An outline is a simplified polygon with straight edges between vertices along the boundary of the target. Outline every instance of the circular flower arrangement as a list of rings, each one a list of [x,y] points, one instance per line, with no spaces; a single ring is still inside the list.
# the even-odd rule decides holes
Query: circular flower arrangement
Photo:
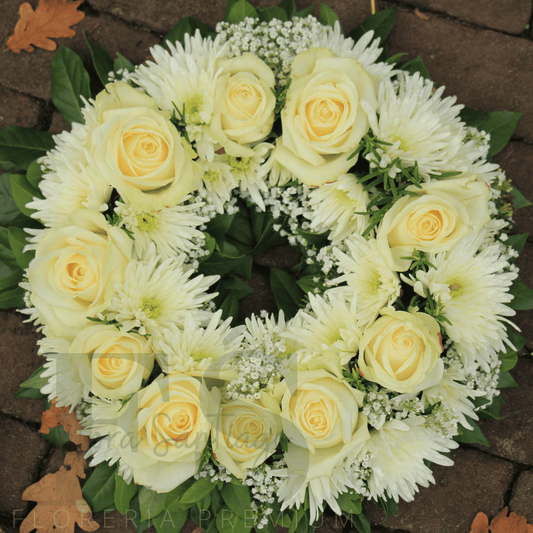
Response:
[[[157,530],[163,530],[165,512],[182,524],[188,514],[213,531],[272,530],[275,523],[303,532],[318,520],[326,507],[350,515],[364,532],[361,502],[367,497],[392,510],[399,499],[412,500],[418,488],[434,481],[428,463],[452,465],[448,453],[459,441],[479,438],[477,410],[498,407],[498,388],[515,358],[517,337],[509,321],[519,239],[509,239],[511,186],[498,166],[488,161],[502,140],[467,124],[472,117],[427,79],[421,62],[400,63],[385,59],[378,34],[356,30],[352,38],[308,15],[271,7],[258,12],[241,0],[251,16],[239,21],[234,8],[215,33],[191,18],[181,22],[146,64],[112,71],[103,91],[85,103],[71,131],[54,136],[55,147],[40,159],[40,195],[26,205],[46,227],[32,230],[29,249],[34,254],[23,281],[27,316],[41,326],[40,352],[46,359],[42,392],[77,411],[85,434],[95,439],[88,453],[97,472],[111,472],[129,498],[119,508],[137,503],[143,517],[151,511]],[[291,271],[271,270],[271,283],[279,314],[250,317],[238,326],[239,300],[251,291],[241,277],[251,277],[252,256],[287,241],[301,252],[301,260]]]

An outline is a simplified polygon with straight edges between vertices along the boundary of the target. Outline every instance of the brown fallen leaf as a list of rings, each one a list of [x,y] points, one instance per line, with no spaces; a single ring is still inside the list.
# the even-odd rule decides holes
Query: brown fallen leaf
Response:
[[[428,20],[429,18],[429,17],[421,12],[420,12],[418,8],[417,7],[414,11],[415,15],[420,18],[424,20]]]
[[[78,23],[85,17],[84,13],[76,10],[82,0],[69,1],[65,0],[40,0],[35,12],[29,3],[23,3],[19,9],[20,20],[16,24],[14,32],[7,41],[7,47],[14,52],[19,54],[22,49],[30,52],[34,50],[33,45],[48,50],[55,50],[58,45],[50,38],[67,37],[75,36],[75,31],[69,27]]]
[[[506,506],[490,523],[486,514],[481,512],[476,515],[471,527],[470,533],[533,533],[533,525],[527,524],[527,519],[512,512],[507,516],[508,509]]]
[[[81,452],[69,452],[58,472],[46,475],[43,479],[27,488],[22,495],[23,500],[37,501],[37,505],[24,520],[20,527],[20,533],[29,533],[35,529],[40,533],[51,533],[61,529],[63,533],[73,533],[76,524],[85,531],[94,531],[100,527],[92,518],[92,513],[90,507],[83,498],[79,478],[85,478],[84,471],[86,464]]]
[[[81,450],[87,451],[89,447],[89,438],[83,435],[79,435],[77,432],[82,429],[74,411],[69,412],[70,407],[57,407],[55,398],[54,400],[53,398],[51,407],[47,411],[43,411],[42,418],[41,427],[38,432],[48,434],[49,430],[59,426],[63,426],[65,430],[69,433],[70,441],[77,445],[81,445]]]

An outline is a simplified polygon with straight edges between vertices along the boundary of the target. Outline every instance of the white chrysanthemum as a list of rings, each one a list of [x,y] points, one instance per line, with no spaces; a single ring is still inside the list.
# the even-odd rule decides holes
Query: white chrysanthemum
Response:
[[[452,324],[443,324],[450,339],[467,350],[473,352],[479,351],[480,355],[490,347],[497,351],[506,351],[506,345],[512,346],[508,338],[504,322],[510,323],[505,317],[515,316],[515,311],[506,305],[514,298],[508,291],[518,273],[504,271],[510,264],[499,255],[499,245],[489,246],[478,253],[484,234],[468,236],[457,244],[451,252],[429,255],[429,262],[436,268],[430,268],[427,272],[417,271],[417,281],[413,284],[416,292],[425,298],[428,289],[434,299],[438,299],[443,304],[442,313]]]
[[[241,191],[247,191],[254,202],[264,211],[265,207],[263,197],[261,193],[268,193],[268,187],[265,178],[271,165],[265,163],[274,146],[269,143],[260,143],[253,147],[254,155],[249,157],[238,157],[227,155],[223,156],[223,160],[230,166],[232,172],[238,180]]]
[[[280,187],[286,184],[295,179],[292,173],[282,165],[271,155],[265,162],[262,168],[262,172],[268,175],[268,183],[269,187],[273,187],[277,186]]]
[[[150,49],[154,62],[150,61],[138,67],[131,77],[135,83],[145,89],[161,109],[179,112],[187,125],[186,129],[189,138],[195,145],[201,158],[213,160],[216,142],[212,137],[209,131],[215,104],[215,85],[221,70],[215,70],[217,59],[223,55],[224,49],[218,36],[214,41],[210,38],[203,39],[198,30],[194,36],[185,35],[183,44],[166,42],[168,49],[158,45]]]
[[[373,79],[376,86],[384,79],[390,78],[395,72],[392,72],[394,65],[383,62],[376,62],[383,50],[380,46],[379,38],[373,40],[374,34],[373,30],[366,32],[356,43],[352,38],[344,36],[339,23],[336,21],[334,27],[326,26],[324,32],[316,35],[314,46],[330,48],[337,56],[354,58],[361,64]]]
[[[357,316],[360,326],[363,327],[373,321],[383,307],[392,305],[400,295],[401,286],[397,273],[389,268],[379,250],[375,239],[366,240],[357,234],[345,242],[349,250],[346,254],[335,248],[334,252],[338,262],[338,270],[344,274],[332,282],[336,284],[347,283],[345,287],[336,287],[333,291],[343,291],[347,299],[357,297]]]
[[[402,75],[398,85],[386,80],[379,86],[377,111],[363,101],[362,104],[368,116],[370,126],[375,136],[380,140],[391,144],[382,146],[377,150],[383,157],[377,162],[373,153],[366,157],[375,165],[385,167],[399,157],[404,167],[414,166],[417,162],[420,174],[428,179],[430,174],[437,174],[450,170],[450,161],[457,155],[463,144],[464,126],[458,115],[463,106],[455,105],[456,97],[442,98],[444,86],[434,91],[433,83],[423,78],[417,72],[413,76],[406,74]],[[394,164],[389,173],[392,177],[400,171]]]
[[[284,335],[298,343],[302,348],[302,355],[312,353],[321,354],[334,353],[338,358],[341,365],[345,365],[356,356],[362,332],[358,325],[356,309],[356,297],[347,302],[341,293],[336,295],[331,293],[326,293],[326,298],[309,294],[309,300],[312,310],[312,314],[300,311],[302,325],[289,327]]]
[[[150,257],[146,262],[132,261],[126,267],[123,284],[115,288],[115,295],[108,309],[110,318],[117,320],[121,325],[121,330],[128,331],[137,327],[140,334],[161,335],[165,329],[174,326],[183,327],[188,314],[193,314],[200,322],[211,316],[200,310],[203,304],[213,298],[216,294],[208,294],[207,290],[219,277],[198,275],[191,277],[193,270],[185,271],[183,267],[184,256],[160,262],[160,258],[156,256],[152,247]]]
[[[198,210],[203,204],[199,203],[189,204],[183,204],[190,197],[185,197],[180,205],[169,207],[164,207],[154,212],[143,212],[128,204],[118,202],[114,212],[121,217],[123,226],[134,234],[133,248],[136,258],[140,260],[145,257],[152,243],[156,246],[156,254],[163,260],[176,257],[180,253],[190,254],[191,250],[196,249],[204,239],[204,233],[197,228],[208,221],[208,217],[198,216]]]
[[[262,317],[260,318],[253,314],[250,318],[245,318],[244,340],[248,349],[255,350],[262,350],[268,353],[277,353],[284,354],[287,348],[284,336],[287,329],[287,325],[285,321],[284,313],[281,309],[277,317],[273,314],[269,316],[264,310],[262,313]]]
[[[470,399],[476,397],[484,395],[483,392],[475,390],[464,384],[467,380],[464,368],[458,361],[453,361],[451,365],[446,368],[440,383],[423,391],[422,397],[425,407],[428,407],[439,402],[446,408],[454,410],[460,424],[467,429],[472,429],[465,416],[477,420],[478,418],[474,410],[474,406]]]
[[[317,233],[331,231],[328,239],[332,242],[341,241],[355,233],[359,235],[363,233],[368,224],[368,216],[356,213],[366,212],[369,199],[368,193],[364,190],[364,186],[357,182],[356,176],[352,174],[344,174],[336,182],[325,184],[319,187],[312,189],[309,195],[312,211],[304,215],[311,220],[310,230]]]
[[[42,166],[48,169],[39,185],[44,199],[35,198],[32,202],[27,204],[28,208],[37,210],[33,217],[40,219],[47,227],[58,227],[64,225],[69,215],[76,210],[83,207],[100,212],[106,211],[112,188],[94,169],[94,165],[90,163],[91,157],[82,147],[83,136],[68,135],[64,133],[55,137],[58,146],[40,160]]]
[[[397,501],[401,498],[406,501],[411,501],[418,490],[418,485],[427,487],[430,482],[434,483],[434,478],[431,470],[423,461],[428,461],[445,466],[453,466],[453,461],[444,455],[450,450],[458,447],[457,443],[450,439],[440,436],[433,431],[425,427],[425,419],[421,415],[401,420],[392,420],[385,423],[381,429],[371,431],[370,438],[363,446],[360,456],[371,453],[370,465],[372,474],[368,482],[372,498],[376,499],[387,496]]]
[[[39,354],[45,356],[47,361],[44,365],[45,369],[40,377],[48,378],[48,382],[40,391],[51,399],[55,398],[58,407],[65,406],[70,406],[72,410],[84,397],[88,397],[89,390],[80,379],[78,369],[72,367],[69,353],[70,341],[64,339],[51,336],[47,336],[37,341],[40,346],[39,350]]]
[[[202,168],[204,173],[202,181],[199,188],[201,192],[210,198],[218,213],[224,213],[224,204],[230,200],[232,191],[239,185],[229,164],[225,162],[225,157],[217,154],[216,153],[212,162],[199,158],[196,160]]]
[[[212,317],[208,325],[204,329],[190,314],[186,318],[182,329],[175,327],[165,330],[162,335],[154,344],[157,360],[163,372],[169,374],[179,372],[194,376],[213,377],[225,379],[236,377],[225,366],[229,359],[226,355],[231,354],[239,349],[242,338],[242,328],[231,328],[231,318],[221,322],[222,311],[218,311]]]

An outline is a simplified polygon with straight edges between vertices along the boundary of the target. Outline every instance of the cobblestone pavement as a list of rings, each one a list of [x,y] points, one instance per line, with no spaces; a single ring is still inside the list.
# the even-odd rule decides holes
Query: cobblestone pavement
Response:
[[[531,28],[532,0],[398,0],[391,2],[380,1],[379,8],[399,7],[396,24],[389,38],[389,53],[407,52],[409,60],[421,55],[437,85],[446,85],[446,94],[456,94],[460,103],[482,111],[501,110],[522,112],[523,116],[509,146],[495,158],[525,196],[533,200],[533,44]],[[505,506],[533,521],[533,360],[530,356],[533,345],[533,314],[521,312],[516,320],[529,341],[512,373],[520,388],[504,390],[503,420],[481,420],[481,427],[491,443],[490,447],[463,445],[451,455],[456,464],[452,467],[434,467],[435,484],[421,490],[413,502],[400,504],[400,515],[382,524],[380,510],[369,504],[368,509],[376,533],[468,533],[470,524],[479,510],[492,517]],[[37,333],[14,311],[0,311],[0,358],[2,365],[0,395],[0,530],[13,533],[33,504],[21,500],[22,491],[46,473],[56,471],[62,461],[62,451],[53,448],[37,434],[43,400],[13,399],[12,394],[41,362],[36,354]],[[76,37],[56,41],[73,49],[89,64],[89,53],[84,43],[82,30],[97,44],[111,53],[118,51],[136,64],[149,57],[149,49],[183,16],[193,15],[212,26],[223,17],[225,0],[85,0],[81,7],[87,17],[75,27]],[[50,63],[54,53],[38,49],[31,53],[14,54],[4,48],[0,53],[0,128],[13,124],[56,132],[67,126],[52,106],[50,88]],[[370,15],[370,0],[331,0],[327,3],[338,13],[345,31],[349,31]],[[5,43],[16,23],[21,0],[0,0],[0,42]],[[104,530],[134,532],[132,524],[116,513],[95,516]],[[518,262],[524,282],[533,287],[533,243],[530,238]],[[533,209],[525,209],[516,214],[516,232],[523,233],[533,229]],[[351,531],[340,519],[327,515],[319,533]],[[258,275],[255,280],[254,301],[265,301],[265,281]],[[251,0],[254,5],[269,4],[273,0]],[[309,4],[308,0],[297,0],[299,9]],[[191,532],[195,525],[188,523],[184,531]],[[264,264],[269,258],[261,257],[256,260]],[[276,257],[290,256],[289,250]]]

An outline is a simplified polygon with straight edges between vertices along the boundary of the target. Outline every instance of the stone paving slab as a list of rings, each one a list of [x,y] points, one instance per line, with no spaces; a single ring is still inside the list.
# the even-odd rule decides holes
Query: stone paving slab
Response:
[[[411,533],[467,533],[477,512],[484,512],[489,516],[495,516],[504,506],[504,495],[511,483],[513,474],[513,467],[512,463],[493,457],[475,450],[461,448],[450,453],[455,463],[453,467],[435,466],[433,470],[436,483],[426,488],[422,488],[413,502],[407,503],[400,500],[398,516],[391,517],[385,524],[386,528],[397,529]],[[367,511],[373,524],[380,524],[384,517],[383,510],[372,504],[367,504]]]
[[[454,0],[411,0],[407,3],[416,6],[422,9],[449,15],[474,24],[513,34],[522,34],[525,30],[525,26],[530,22],[532,11],[531,0],[478,0],[474,1]]]
[[[445,95],[457,95],[459,102],[469,107],[487,112],[496,110],[522,112],[523,116],[516,131],[516,136],[525,138],[529,143],[533,143],[533,98],[525,96],[531,94],[533,83],[533,42],[525,39],[520,39],[493,31],[466,26],[431,14],[425,20],[401,8],[397,15],[395,25],[389,37],[389,53],[394,54],[406,51],[410,55],[405,59],[413,59],[420,55],[437,85],[446,87]]]
[[[16,124],[27,128],[37,128],[39,125],[39,118],[41,111],[42,104],[27,96],[22,95],[9,90],[0,88],[0,130],[10,125]]]
[[[528,523],[533,524],[533,471],[523,471],[520,475],[513,488],[512,496],[510,502],[510,511],[523,516],[528,520]]]

